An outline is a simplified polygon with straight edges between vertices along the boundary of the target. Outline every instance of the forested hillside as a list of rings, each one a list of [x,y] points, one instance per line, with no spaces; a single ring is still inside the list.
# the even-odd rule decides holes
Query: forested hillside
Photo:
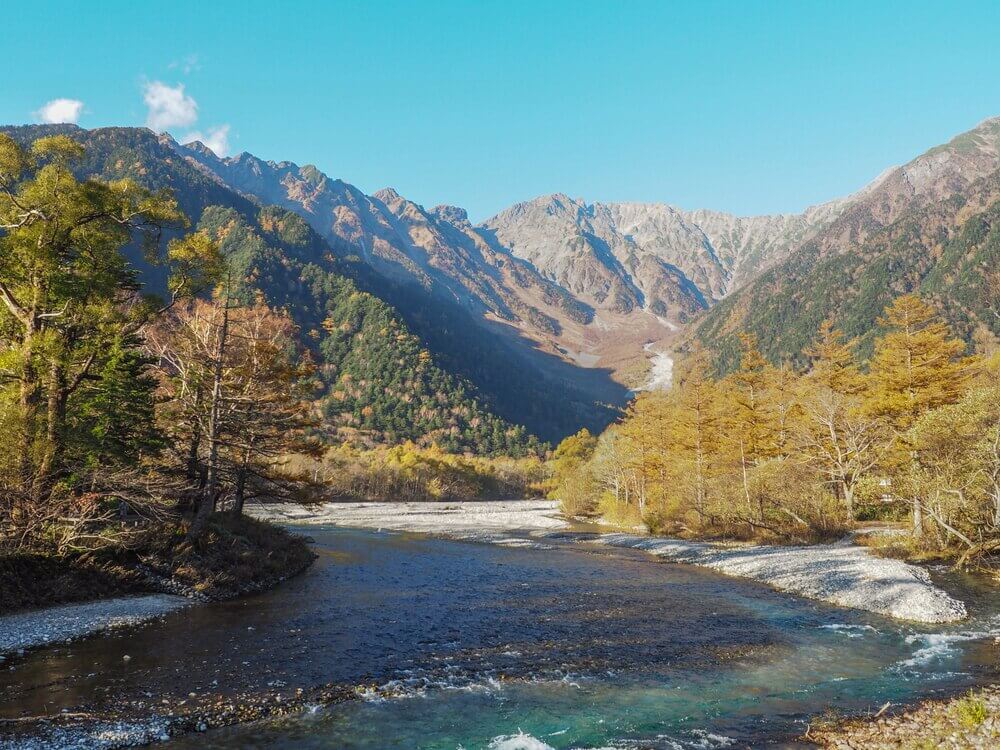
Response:
[[[1000,159],[997,148],[1000,123],[990,119],[974,130],[932,150],[894,172],[832,224],[785,260],[724,299],[698,322],[687,343],[689,349],[703,347],[712,350],[718,371],[729,372],[738,365],[739,333],[754,334],[763,353],[774,363],[789,359],[798,366],[805,364],[805,350],[814,340],[821,321],[830,320],[849,337],[859,339],[859,355],[866,361],[881,329],[877,321],[884,307],[900,294],[917,293],[932,303],[962,339],[981,348],[1000,334],[1000,225]]]
[[[367,272],[360,285],[391,304],[448,369],[472,382],[497,413],[511,421],[524,424],[546,439],[557,439],[583,425],[601,428],[613,419],[629,397],[627,388],[613,379],[607,367],[582,367],[566,353],[590,348],[595,330],[603,331],[607,321],[594,328],[592,309],[491,238],[490,233],[472,225],[462,209],[446,205],[427,210],[388,188],[369,196],[345,181],[329,177],[312,165],[265,161],[247,153],[222,159],[199,143],[180,145],[165,139],[188,162],[243,195],[296,212],[341,255],[361,259],[355,270]],[[645,323],[664,331],[650,315]],[[632,346],[632,359],[640,346]]]
[[[317,363],[318,399],[322,428],[367,444],[410,440],[423,444],[437,443],[446,449],[520,455],[538,450],[538,441],[527,430],[495,415],[489,399],[462,378],[449,373],[394,309],[362,287],[375,288],[380,281],[361,263],[340,256],[299,217],[283,209],[260,207],[195,169],[147,129],[118,128],[84,131],[70,126],[5,128],[4,132],[26,145],[44,134],[63,132],[84,144],[85,156],[75,169],[78,174],[109,179],[130,178],[151,190],[169,190],[195,227],[217,241],[229,265],[230,284],[248,301],[258,291],[269,305],[287,309]],[[144,270],[144,279],[153,290],[163,285],[162,270],[144,263],[136,248],[130,254]]]

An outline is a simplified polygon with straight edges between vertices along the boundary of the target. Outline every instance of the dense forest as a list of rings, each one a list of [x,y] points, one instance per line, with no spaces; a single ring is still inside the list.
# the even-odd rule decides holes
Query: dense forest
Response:
[[[713,378],[710,357],[704,351],[691,357],[671,392],[643,394],[632,404],[625,418],[597,438],[584,431],[561,442],[552,459],[558,485],[553,493],[570,515],[602,515],[626,526],[644,522],[654,531],[687,536],[806,541],[837,537],[861,520],[907,520],[906,551],[976,557],[1000,547],[1000,354],[995,343],[981,356],[971,356],[931,305],[913,294],[894,299],[881,316],[866,371],[859,366],[858,340],[849,339],[829,321],[822,323],[805,353],[807,367],[775,366],[763,356],[753,335],[741,335],[736,369],[722,379]]]
[[[128,180],[151,191],[169,191],[181,215],[189,217],[195,228],[216,242],[229,267],[231,294],[245,300],[259,292],[269,306],[286,310],[295,323],[297,340],[314,358],[316,388],[308,394],[317,407],[317,431],[367,447],[410,439],[422,445],[438,444],[447,449],[488,454],[524,455],[538,453],[543,445],[524,427],[496,415],[500,411],[517,416],[534,416],[535,425],[557,425],[549,434],[565,434],[579,414],[563,414],[561,427],[550,419],[557,408],[547,400],[522,398],[532,390],[515,379],[501,388],[502,372],[480,378],[487,390],[472,384],[462,373],[481,375],[503,350],[487,355],[488,345],[474,335],[472,325],[457,331],[450,313],[425,304],[419,290],[396,290],[343,247],[332,248],[294,213],[273,207],[261,207],[197,170],[149,130],[114,127],[88,132],[69,126],[4,129],[23,147],[37,136],[56,131],[83,144],[83,153],[69,167],[77,179]],[[134,241],[124,251],[140,274],[136,281],[149,291],[164,294],[167,281],[164,267],[148,261]],[[428,335],[419,339],[402,315],[379,296],[404,298]],[[164,239],[177,235],[176,227],[164,226]]]

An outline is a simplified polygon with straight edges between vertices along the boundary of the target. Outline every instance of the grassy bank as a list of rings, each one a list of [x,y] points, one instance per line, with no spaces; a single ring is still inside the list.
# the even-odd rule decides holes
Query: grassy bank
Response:
[[[267,588],[304,570],[315,558],[304,539],[277,526],[249,518],[219,512],[210,518],[205,533],[193,541],[188,539],[188,523],[165,523],[151,528],[138,545],[128,549],[104,549],[93,552],[61,556],[30,554],[0,556],[0,613],[7,614],[20,610],[132,594],[161,592],[174,593],[212,600],[226,599]]]
[[[371,502],[417,502],[483,500],[511,500],[545,494],[549,468],[537,457],[488,457],[448,453],[437,446],[423,447],[408,442],[398,446],[359,450],[346,445],[330,448],[321,456],[292,455],[282,461],[281,470],[288,479],[313,490],[312,498],[342,501]]]

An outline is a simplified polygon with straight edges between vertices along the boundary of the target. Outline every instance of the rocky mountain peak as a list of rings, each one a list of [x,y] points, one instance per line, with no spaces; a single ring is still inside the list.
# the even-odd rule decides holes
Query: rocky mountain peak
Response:
[[[392,187],[387,187],[373,193],[372,197],[388,205],[405,199]]]
[[[431,209],[431,214],[440,220],[459,225],[466,225],[470,224],[467,211],[460,207],[442,204]]]

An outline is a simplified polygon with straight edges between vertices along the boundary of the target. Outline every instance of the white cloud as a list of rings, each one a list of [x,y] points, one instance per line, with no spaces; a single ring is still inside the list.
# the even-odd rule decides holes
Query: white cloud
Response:
[[[159,133],[173,127],[187,127],[193,125],[198,119],[198,104],[191,96],[184,94],[184,84],[178,84],[173,87],[159,81],[145,83],[143,91],[143,99],[148,108],[147,121],[147,126]]]
[[[231,125],[225,124],[220,126],[208,129],[206,133],[202,133],[199,131],[190,132],[183,140],[184,143],[190,143],[194,141],[199,141],[209,148],[219,157],[224,157],[228,155],[230,147],[228,137]]]
[[[82,112],[84,105],[83,101],[67,98],[57,98],[46,103],[34,114],[41,122],[50,124],[61,123],[77,123]]]

